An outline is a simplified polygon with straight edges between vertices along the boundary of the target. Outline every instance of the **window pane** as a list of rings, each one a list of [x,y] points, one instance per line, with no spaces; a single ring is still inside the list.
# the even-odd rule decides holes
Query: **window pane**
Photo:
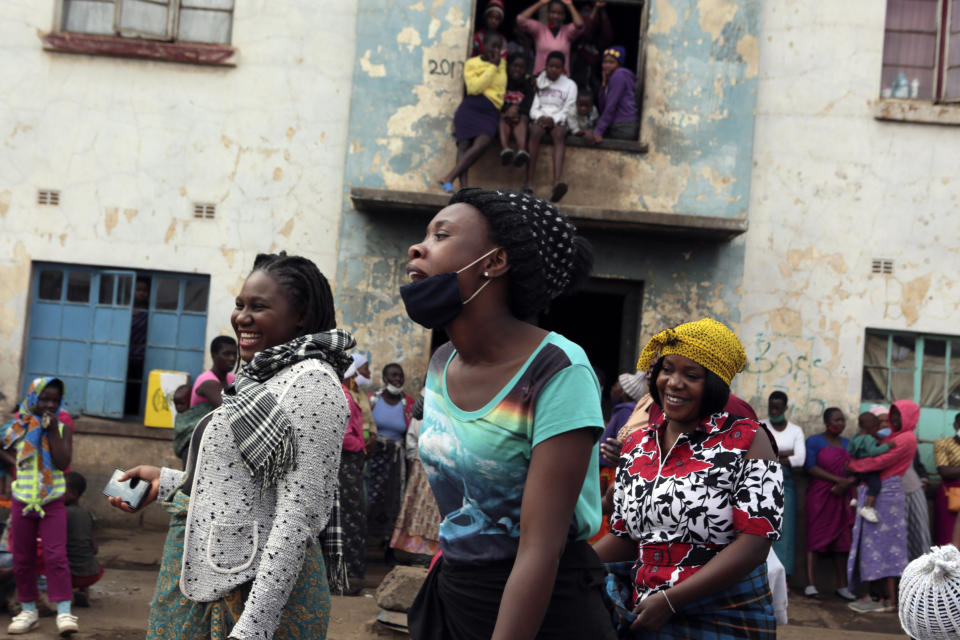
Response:
[[[960,97],[960,67],[950,68],[947,72],[946,85],[944,95],[945,97],[955,99]],[[960,49],[960,42],[957,43],[958,49]]]
[[[131,303],[133,288],[133,276],[119,276],[117,279],[117,295],[116,304],[123,306],[129,306]]]
[[[58,270],[42,270],[39,275],[38,298],[45,300],[55,300],[59,301],[61,298],[62,290],[63,272]]]
[[[203,281],[189,280],[185,282],[184,301],[184,310],[201,312],[206,311],[208,294],[208,283]]]
[[[927,68],[933,68],[935,63],[936,41],[936,34],[905,33],[893,32],[888,31],[885,36],[883,63],[887,65],[913,66]]]
[[[886,30],[918,30],[935,31],[937,24],[937,8],[938,0],[887,0]]]
[[[114,275],[110,274],[103,274],[100,276],[99,299],[99,303],[108,305],[113,304]]]
[[[226,44],[230,43],[232,15],[228,12],[188,9],[182,8],[179,14],[179,26],[177,36],[177,40],[195,42]]]
[[[67,293],[67,300],[71,302],[89,302],[90,296],[90,292],[91,272],[70,272],[68,276]]]
[[[884,66],[882,71],[881,86],[881,97],[888,98],[913,98],[927,100],[933,99],[934,82],[933,84],[934,73],[933,69],[898,67],[900,66]]]
[[[883,335],[868,333],[866,337],[865,352],[865,366],[872,366],[887,367],[887,351],[888,337]]]
[[[181,0],[181,9],[186,8],[217,9],[232,10],[234,7],[234,0]]]
[[[110,35],[114,33],[113,27],[114,17],[114,5],[112,0],[64,0],[63,7],[63,30],[75,32]]]
[[[923,368],[927,370],[944,371],[946,367],[946,362],[945,358],[946,352],[946,340],[927,338],[924,340],[923,361]]]
[[[888,381],[888,373],[887,369],[870,367],[864,369],[861,396],[861,401],[882,401],[886,400],[886,392]]]
[[[179,280],[171,278],[159,278],[157,284],[157,290],[154,308],[168,310],[175,310],[178,308],[179,288]]]
[[[924,370],[922,373],[921,392],[919,404],[924,407],[944,408],[945,404],[945,395],[946,373],[941,371],[930,371]]]
[[[891,401],[902,399],[914,399],[914,371],[891,370]]]
[[[118,27],[122,30],[126,30],[159,37],[164,37],[168,35],[168,2],[148,0],[118,0],[120,4],[118,20]]]
[[[916,340],[914,337],[900,336],[893,336],[893,342],[891,352],[891,368],[903,368],[912,370],[916,368],[915,352]]]

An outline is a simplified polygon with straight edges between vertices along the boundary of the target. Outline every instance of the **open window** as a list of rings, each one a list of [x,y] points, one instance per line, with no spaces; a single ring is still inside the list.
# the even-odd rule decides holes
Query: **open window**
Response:
[[[636,94],[637,112],[641,113],[643,90],[644,46],[648,12],[644,0],[611,0],[598,9],[593,1],[574,3],[586,23],[586,32],[572,44],[570,59],[570,76],[577,83],[579,92],[588,91],[595,95],[601,85],[601,75],[600,66],[603,50],[612,45],[623,46],[626,51],[626,60],[621,64],[635,73],[637,78]],[[507,40],[509,53],[526,50],[528,62],[528,74],[533,72],[534,44],[532,38],[516,26],[516,17],[532,4],[530,0],[504,0],[504,18],[499,31]],[[478,30],[486,30],[486,25],[484,16],[489,0],[477,0],[469,56],[478,55],[474,50],[474,34]],[[626,150],[633,142],[605,140],[601,146]],[[533,16],[546,23],[548,8],[544,7]],[[567,142],[574,142],[573,146],[580,146],[571,138]]]

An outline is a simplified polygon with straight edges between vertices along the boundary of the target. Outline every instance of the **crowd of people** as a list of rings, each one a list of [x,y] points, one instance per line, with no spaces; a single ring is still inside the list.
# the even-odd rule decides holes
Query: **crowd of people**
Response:
[[[807,597],[819,597],[813,566],[817,554],[833,558],[840,597],[853,600],[861,582],[871,586],[852,606],[863,613],[897,608],[897,578],[914,607],[931,603],[923,577],[933,573],[960,581],[960,558],[931,547],[923,483],[915,468],[919,406],[905,399],[860,415],[857,435],[847,440],[845,415],[836,407],[823,412],[824,431],[808,437],[787,419],[788,397],[772,392],[765,421],[729,389],[748,357],[733,331],[710,317],[662,330],[638,354],[637,369],[618,376],[610,391],[612,414],[604,421],[601,384],[586,352],[571,340],[526,321],[590,277],[593,249],[551,203],[522,192],[463,189],[429,222],[424,239],[408,249],[408,282],[398,292],[410,319],[428,329],[443,328],[450,340],[433,352],[422,393],[408,394],[403,366],[389,362],[374,386],[369,362],[349,332],[338,328],[330,284],[310,259],[283,254],[259,254],[236,299],[230,320],[237,338],[218,337],[210,347],[214,367],[178,392],[174,446],[183,469],[136,465],[120,478],[149,483],[140,505],[112,496],[110,504],[130,514],[156,501],[171,515],[148,622],[147,638],[324,638],[332,615],[331,593],[356,594],[363,585],[367,542],[423,556],[431,568],[407,616],[414,640],[536,638],[775,638],[783,574],[794,572],[798,470],[806,472]],[[56,378],[36,380],[3,438],[4,464],[15,474],[9,544],[21,611],[7,627],[10,634],[26,633],[37,625],[37,538],[42,542],[48,594],[63,634],[78,630],[70,607],[101,574],[89,516],[73,509],[84,486],[70,472],[72,434],[60,409],[67,388]],[[959,542],[960,434],[935,443],[938,470],[944,479],[937,495],[937,543],[949,532]]]
[[[483,27],[474,31],[472,56],[464,64],[465,95],[453,118],[458,151],[455,166],[437,182],[447,194],[454,194],[454,180],[459,180],[461,188],[468,186],[468,171],[496,138],[502,146],[499,156],[503,165],[526,169],[523,191],[530,194],[542,143],[548,136],[553,148],[552,202],[559,202],[569,189],[562,176],[567,136],[578,136],[595,145],[606,139],[637,140],[639,129],[636,75],[626,67],[626,49],[611,42],[613,35],[603,2],[586,2],[575,8],[572,0],[538,0],[518,14],[512,30],[506,27],[503,0],[489,0],[483,14]],[[542,9],[546,9],[546,24],[534,17]]]

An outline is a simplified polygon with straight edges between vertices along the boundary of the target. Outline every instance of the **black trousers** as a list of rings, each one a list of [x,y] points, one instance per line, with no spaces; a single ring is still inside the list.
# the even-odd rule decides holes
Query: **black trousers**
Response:
[[[441,557],[428,576],[408,614],[409,629],[413,640],[489,640],[493,633],[505,584],[512,568],[513,560],[480,565],[450,562]],[[603,602],[601,592],[604,574],[597,555],[585,541],[569,542],[560,562],[555,583],[542,587],[553,592],[538,635],[537,640],[612,640],[616,638],[610,615]]]

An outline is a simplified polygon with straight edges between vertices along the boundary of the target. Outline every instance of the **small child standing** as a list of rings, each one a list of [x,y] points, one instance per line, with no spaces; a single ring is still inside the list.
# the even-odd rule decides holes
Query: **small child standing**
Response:
[[[576,103],[575,110],[568,118],[570,125],[570,133],[577,136],[587,136],[590,140],[593,136],[593,130],[599,118],[599,113],[597,109],[594,105],[594,99],[592,94],[588,92],[578,92]]]
[[[12,486],[11,535],[15,581],[22,612],[13,617],[7,632],[12,635],[28,633],[38,625],[37,597],[37,537],[41,539],[46,570],[48,598],[57,606],[56,623],[61,636],[78,631],[77,618],[71,614],[72,589],[66,546],[67,519],[64,497],[66,491],[63,470],[69,467],[72,453],[72,433],[57,417],[62,405],[64,386],[60,378],[35,378],[20,406],[16,419],[2,440],[3,450],[13,449],[17,476]]]
[[[849,440],[848,451],[852,458],[857,459],[877,456],[885,453],[896,446],[895,443],[880,444],[877,438],[880,422],[876,415],[869,412],[863,412],[858,418],[859,433]],[[879,519],[874,507],[877,495],[880,493],[882,481],[880,471],[857,474],[858,479],[867,485],[867,497],[859,512],[864,519],[872,523],[877,523]],[[856,506],[854,498],[851,505]]]
[[[67,514],[67,551],[75,604],[81,607],[89,607],[89,587],[99,581],[103,575],[103,568],[96,558],[98,547],[94,534],[95,518],[77,502],[86,490],[86,480],[80,473],[71,471],[65,474],[66,492],[64,496]]]

